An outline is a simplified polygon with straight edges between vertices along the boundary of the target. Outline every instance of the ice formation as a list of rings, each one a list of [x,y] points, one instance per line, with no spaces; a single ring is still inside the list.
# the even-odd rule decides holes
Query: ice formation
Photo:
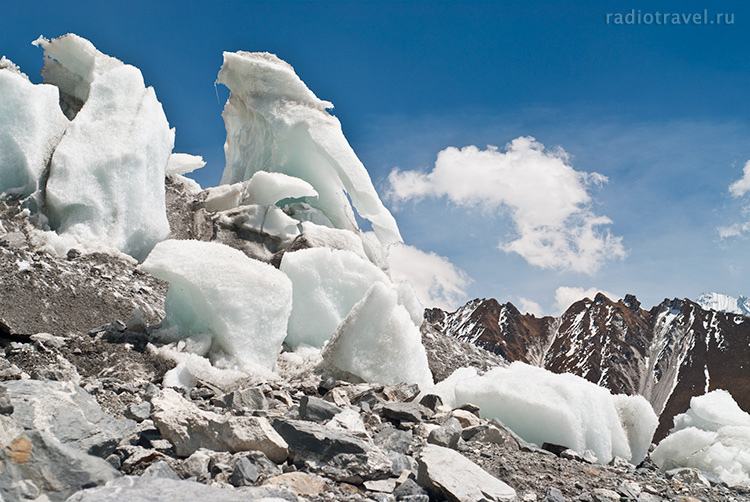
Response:
[[[385,282],[374,282],[363,299],[355,305],[341,324],[323,351],[323,360],[328,367],[347,376],[354,376],[364,381],[391,384],[402,382],[417,383],[423,389],[430,387],[433,383],[425,349],[421,342],[419,324],[415,324],[413,316],[401,302],[398,288]]]
[[[221,183],[228,184],[248,180],[258,171],[279,172],[301,179],[309,183],[318,194],[317,199],[308,201],[310,205],[322,211],[336,228],[359,231],[351,203],[361,216],[369,220],[382,245],[401,241],[400,233],[393,217],[378,197],[368,173],[351,148],[343,135],[339,121],[325,110],[332,107],[331,103],[318,99],[296,74],[291,66],[274,55],[266,53],[225,52],[223,65],[217,80],[232,91],[223,112],[227,133],[227,140],[225,146],[226,166]]]
[[[350,251],[333,250],[328,248],[312,248],[284,254],[280,268],[291,280],[293,285],[293,306],[290,318],[286,342],[291,346],[307,345],[321,347],[326,340],[330,339],[336,329],[355,304],[361,300],[374,282],[391,282],[386,274],[376,266]]]
[[[42,76],[60,89],[61,103],[67,115],[73,118],[52,157],[46,188],[45,210],[51,227],[62,235],[72,236],[82,245],[107,245],[142,260],[156,243],[166,238],[169,232],[165,203],[164,178],[174,141],[174,130],[170,129],[162,108],[152,88],[146,88],[140,70],[101,53],[88,41],[72,33],[50,41],[41,38],[36,42],[44,48],[46,60]]]
[[[206,163],[201,156],[192,155],[184,153],[172,153],[169,158],[166,169],[166,174],[177,174],[181,175],[190,173],[205,166]]]
[[[652,460],[660,467],[666,470],[681,466],[697,468],[712,473],[729,485],[737,485],[750,486],[750,415],[741,409],[726,390],[715,390],[704,395],[691,398],[690,407],[685,413],[675,416],[674,421],[675,426],[667,437],[661,441],[651,455]]]
[[[144,271],[170,283],[165,305],[166,317],[164,322],[165,328],[177,327],[181,337],[203,333],[211,333],[215,343],[225,352],[234,356],[241,365],[250,370],[256,366],[269,370],[273,369],[284,338],[292,303],[292,284],[286,276],[270,265],[249,258],[240,251],[221,244],[212,242],[167,240],[156,245],[141,267]]]
[[[481,415],[486,418],[496,418],[525,440],[540,446],[546,442],[568,447],[582,454],[587,450],[592,450],[600,462],[607,463],[616,455],[637,464],[643,461],[659,420],[643,396],[613,396],[605,389],[572,374],[556,374],[543,369],[515,361],[510,366],[496,368],[479,377],[474,370],[459,370],[445,382],[441,382],[433,391],[441,395],[446,403],[453,406],[469,403],[479,406]]]
[[[38,189],[42,177],[54,149],[67,127],[69,122],[60,109],[58,89],[51,85],[42,84],[34,85],[5,57],[0,62],[0,140],[0,192],[23,197],[29,195]]]
[[[317,198],[318,194],[312,186],[302,179],[286,175],[281,173],[258,171],[247,181],[246,196],[250,203],[255,203],[269,205],[277,204],[284,199],[300,199],[310,197]]]

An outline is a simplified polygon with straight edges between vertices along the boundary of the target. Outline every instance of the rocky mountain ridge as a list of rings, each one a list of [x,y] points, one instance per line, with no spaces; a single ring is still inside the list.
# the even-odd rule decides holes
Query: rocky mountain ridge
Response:
[[[472,343],[501,356],[508,361],[521,361],[559,373],[573,373],[609,389],[614,393],[640,394],[646,397],[660,416],[660,424],[655,436],[655,442],[664,437],[672,426],[673,417],[687,408],[691,397],[716,389],[728,389],[743,409],[750,409],[750,389],[744,376],[750,364],[750,318],[735,314],[706,310],[690,300],[667,300],[649,310],[643,309],[636,298],[630,295],[616,302],[599,293],[593,300],[585,299],[573,304],[559,318],[522,314],[510,303],[501,305],[495,300],[474,300],[450,314],[433,308],[426,311],[426,321],[437,330],[463,341]]]

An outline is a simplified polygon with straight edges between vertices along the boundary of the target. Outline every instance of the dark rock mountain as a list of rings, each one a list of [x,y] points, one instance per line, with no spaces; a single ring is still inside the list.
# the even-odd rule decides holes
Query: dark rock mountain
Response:
[[[691,397],[716,389],[727,389],[743,409],[750,409],[750,382],[747,377],[750,366],[750,318],[735,314],[705,310],[690,300],[667,300],[649,310],[644,310],[635,297],[629,295],[616,303],[600,293],[594,300],[585,299],[575,303],[560,317],[537,317],[521,313],[510,303],[502,305],[495,300],[474,300],[450,314],[433,308],[426,312],[426,321],[434,328],[465,342],[471,342],[510,361],[521,361],[559,373],[574,373],[609,389],[614,393],[641,394],[648,399],[661,418],[654,442],[664,437],[672,426],[674,416],[688,409]]]

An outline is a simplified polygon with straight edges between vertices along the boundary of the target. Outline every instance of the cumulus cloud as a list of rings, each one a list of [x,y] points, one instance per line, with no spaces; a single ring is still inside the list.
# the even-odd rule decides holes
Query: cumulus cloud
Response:
[[[512,141],[503,151],[491,146],[483,151],[474,145],[460,149],[451,147],[439,152],[433,171],[427,173],[394,169],[388,177],[390,185],[388,196],[396,205],[412,200],[417,201],[427,197],[446,197],[459,207],[478,208],[488,213],[505,212],[511,217],[517,234],[513,240],[499,242],[498,248],[506,252],[519,254],[531,264],[546,269],[570,270],[593,274],[608,260],[624,258],[625,254],[621,237],[613,236],[605,226],[613,222],[605,216],[597,216],[591,209],[592,200],[588,190],[606,182],[607,178],[601,174],[576,171],[570,166],[568,154],[562,149],[548,150],[532,137],[521,137]]]
[[[426,307],[438,307],[450,311],[455,310],[467,300],[466,288],[472,281],[464,271],[453,264],[446,258],[431,252],[424,252],[415,247],[404,244],[394,244],[389,247],[388,264],[390,268],[391,277],[396,281],[405,280],[410,281],[420,301]]]
[[[750,161],[748,161],[743,168],[743,176],[729,186],[729,191],[732,196],[736,198],[740,198],[746,195],[750,192]],[[718,234],[720,239],[726,239],[740,237],[750,232],[750,220],[743,223],[735,223],[731,225],[717,227]],[[743,215],[746,219],[750,213],[750,206],[743,208]]]
[[[750,159],[745,165],[743,169],[743,177],[730,185],[729,190],[731,194],[735,197],[741,197],[750,192]]]
[[[544,313],[543,309],[540,304],[532,300],[522,297],[519,300],[519,311],[523,313],[532,314],[537,317],[543,317]]]
[[[620,299],[620,296],[595,287],[585,289],[581,287],[573,287],[561,286],[556,289],[555,294],[555,308],[558,314],[562,313],[570,307],[574,303],[585,298],[594,299],[596,294],[600,292],[610,299],[616,301]]]

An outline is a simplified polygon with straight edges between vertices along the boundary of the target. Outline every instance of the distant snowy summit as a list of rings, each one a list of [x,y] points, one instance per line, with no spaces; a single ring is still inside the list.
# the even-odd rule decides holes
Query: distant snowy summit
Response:
[[[696,303],[706,310],[712,310],[722,312],[737,314],[745,316],[750,316],[750,298],[741,295],[737,298],[724,294],[712,292],[703,293],[696,299]]]

